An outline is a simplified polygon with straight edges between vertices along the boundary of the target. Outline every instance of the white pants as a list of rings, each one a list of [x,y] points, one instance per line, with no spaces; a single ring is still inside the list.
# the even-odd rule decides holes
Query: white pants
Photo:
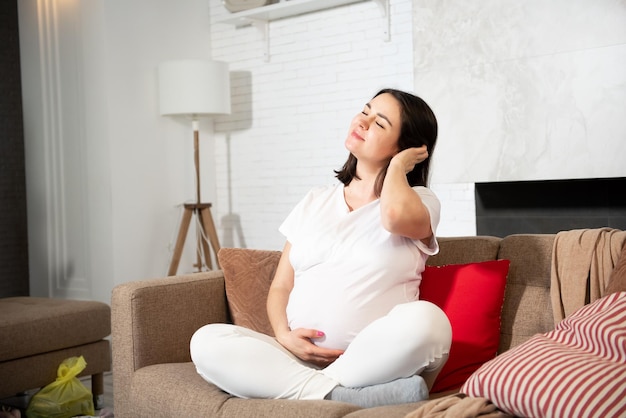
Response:
[[[360,332],[341,356],[333,363],[324,369],[320,369],[299,359],[287,350],[272,337],[238,326],[227,324],[210,324],[201,328],[193,335],[190,345],[191,356],[199,374],[207,381],[236,396],[245,398],[294,399],[323,399],[335,386],[360,387],[382,383],[420,373],[425,369],[437,366],[444,355],[448,354],[451,342],[451,328],[448,318],[436,305],[425,301],[416,301],[395,306],[386,316],[373,322]]]

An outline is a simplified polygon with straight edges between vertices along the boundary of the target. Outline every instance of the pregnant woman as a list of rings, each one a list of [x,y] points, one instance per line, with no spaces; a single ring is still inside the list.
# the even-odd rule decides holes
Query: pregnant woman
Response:
[[[368,407],[419,401],[428,397],[428,390],[447,358],[451,342],[451,327],[446,315],[434,304],[419,300],[419,287],[427,256],[436,254],[439,249],[435,234],[439,220],[440,204],[434,193],[427,188],[429,167],[437,136],[437,121],[430,107],[417,96],[394,89],[384,89],[375,95],[352,120],[345,143],[349,156],[342,169],[336,172],[337,184],[313,189],[298,203],[279,228],[286,241],[268,296],[267,311],[276,338],[238,326],[227,324],[210,324],[199,329],[190,341],[191,356],[198,372],[205,380],[238,397],[284,399],[331,399]]]

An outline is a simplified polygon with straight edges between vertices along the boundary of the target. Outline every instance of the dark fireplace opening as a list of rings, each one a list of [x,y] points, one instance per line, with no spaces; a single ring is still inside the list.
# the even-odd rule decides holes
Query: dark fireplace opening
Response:
[[[475,183],[476,223],[478,235],[491,235],[501,237],[517,233],[556,233],[563,230],[607,227],[626,230],[626,178],[607,178],[603,179],[585,179]]]

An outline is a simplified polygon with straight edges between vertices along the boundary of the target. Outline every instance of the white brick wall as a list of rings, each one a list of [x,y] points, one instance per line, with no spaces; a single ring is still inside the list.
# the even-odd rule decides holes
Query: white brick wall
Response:
[[[455,184],[432,184],[431,188],[438,196],[442,204],[440,225],[437,232],[438,236],[453,236],[476,235],[475,201],[474,194],[474,183],[457,183]]]
[[[294,204],[313,186],[335,182],[333,170],[340,168],[347,156],[343,143],[351,118],[381,87],[392,87],[411,91],[414,86],[412,32],[412,0],[391,0],[391,41],[384,41],[385,21],[376,2],[368,1],[279,20],[269,23],[269,62],[263,56],[265,46],[262,32],[254,27],[237,28],[223,23],[211,23],[212,58],[229,62],[232,75],[233,115],[217,120],[215,125],[216,195],[214,214],[223,246],[238,246],[251,248],[280,249],[285,241],[277,229]],[[473,185],[438,185],[432,188],[440,195],[444,207],[441,228],[441,235],[474,234]],[[213,21],[229,14],[219,0],[209,0],[210,14]]]

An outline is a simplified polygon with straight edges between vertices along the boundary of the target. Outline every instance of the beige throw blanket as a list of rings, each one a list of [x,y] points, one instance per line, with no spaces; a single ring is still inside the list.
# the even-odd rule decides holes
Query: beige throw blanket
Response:
[[[626,239],[626,231],[609,228],[600,228],[596,229],[583,229],[557,232],[553,248],[551,278],[551,299],[555,324],[584,305],[603,297],[610,274],[616,263]]]
[[[481,397],[469,397],[463,394],[458,393],[430,401],[405,416],[405,418],[473,418],[477,417],[486,418],[507,418],[512,416],[500,410],[492,403],[488,399]]]

